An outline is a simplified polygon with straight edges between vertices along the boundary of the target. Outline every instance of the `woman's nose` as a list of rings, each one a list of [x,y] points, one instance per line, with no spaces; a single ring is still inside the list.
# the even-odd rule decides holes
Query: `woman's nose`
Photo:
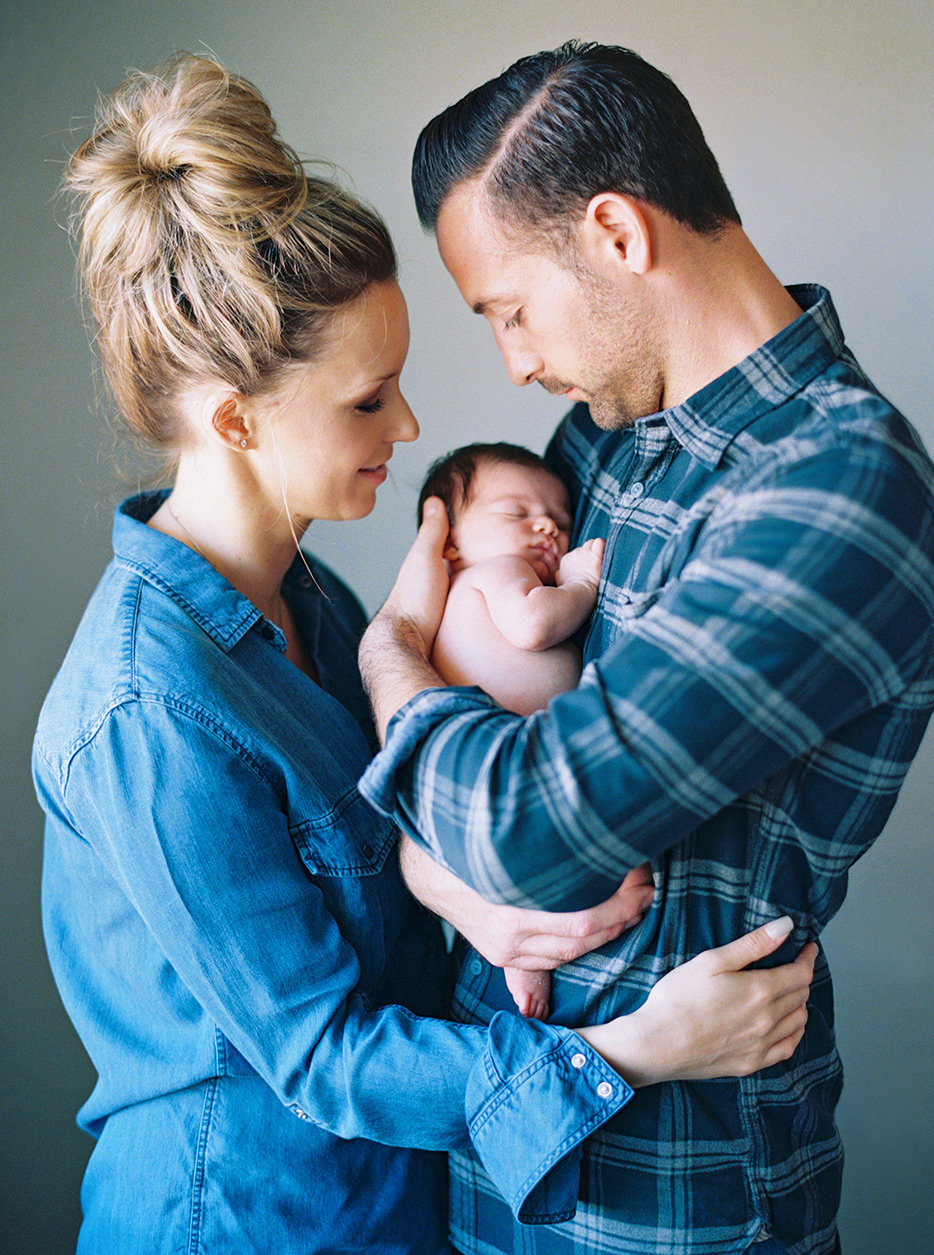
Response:
[[[403,398],[399,411],[395,414],[390,437],[392,441],[410,442],[416,440],[420,433],[419,425],[407,402]]]

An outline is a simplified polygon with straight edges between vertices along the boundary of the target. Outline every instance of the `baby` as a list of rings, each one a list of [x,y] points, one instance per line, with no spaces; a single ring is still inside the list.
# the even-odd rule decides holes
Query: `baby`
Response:
[[[502,706],[524,716],[544,707],[553,696],[577,685],[581,669],[580,651],[569,639],[595,607],[605,542],[596,538],[569,552],[570,510],[567,489],[540,457],[527,449],[506,443],[468,445],[433,463],[419,497],[419,522],[425,500],[435,495],[445,501],[451,530],[444,553],[452,576],[447,602],[432,654],[431,663],[447,684],[480,686]],[[550,973],[506,968],[505,981],[522,1015],[545,1019],[549,1011]]]

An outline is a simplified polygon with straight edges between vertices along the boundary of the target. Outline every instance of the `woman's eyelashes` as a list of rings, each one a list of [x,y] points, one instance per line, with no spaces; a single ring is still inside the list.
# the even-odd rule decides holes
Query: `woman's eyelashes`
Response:
[[[373,399],[359,403],[354,407],[359,411],[368,414],[377,412],[383,408],[384,402],[380,396]]]

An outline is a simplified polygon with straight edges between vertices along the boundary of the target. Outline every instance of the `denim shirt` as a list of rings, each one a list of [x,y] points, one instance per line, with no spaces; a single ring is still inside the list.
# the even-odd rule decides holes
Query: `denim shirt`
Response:
[[[473,1145],[515,1212],[525,1220],[558,1218],[575,1210],[581,1139],[626,1103],[632,1092],[574,1033],[505,1016],[487,1028],[424,1017],[444,1013],[446,958],[435,922],[408,896],[397,870],[396,829],[364,802],[355,785],[373,750],[369,713],[356,670],[356,644],[365,621],[357,603],[332,573],[297,556],[283,589],[321,682],[315,683],[286,659],[284,635],[196,552],[144,524],[161,501],[156,495],[125,502],[114,518],[114,559],[93,596],[43,708],[33,750],[36,788],[47,817],[42,909],[48,950],[61,995],[100,1077],[78,1120],[104,1143],[113,1115],[149,1107],[146,1144],[176,1137],[169,1098],[224,1081],[227,1112],[260,1081],[294,1129],[303,1121],[320,1132],[308,1145],[321,1173],[341,1153],[364,1182],[393,1174],[404,1183],[393,1205],[380,1214],[371,1192],[359,1187],[354,1220],[364,1249],[433,1250],[433,1240],[403,1188],[410,1160],[396,1146],[441,1150]],[[233,1136],[213,1170],[234,1180],[258,1173],[255,1146],[241,1163]],[[330,1222],[318,1199],[315,1214],[296,1217],[297,1249],[311,1250],[308,1225],[327,1237]]]

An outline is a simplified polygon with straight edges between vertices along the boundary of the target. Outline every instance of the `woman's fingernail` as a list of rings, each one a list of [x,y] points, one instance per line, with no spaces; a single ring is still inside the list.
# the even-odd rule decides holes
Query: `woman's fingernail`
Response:
[[[765,932],[770,938],[775,939],[787,936],[793,930],[793,920],[787,915],[778,919],[771,921],[765,925]]]

